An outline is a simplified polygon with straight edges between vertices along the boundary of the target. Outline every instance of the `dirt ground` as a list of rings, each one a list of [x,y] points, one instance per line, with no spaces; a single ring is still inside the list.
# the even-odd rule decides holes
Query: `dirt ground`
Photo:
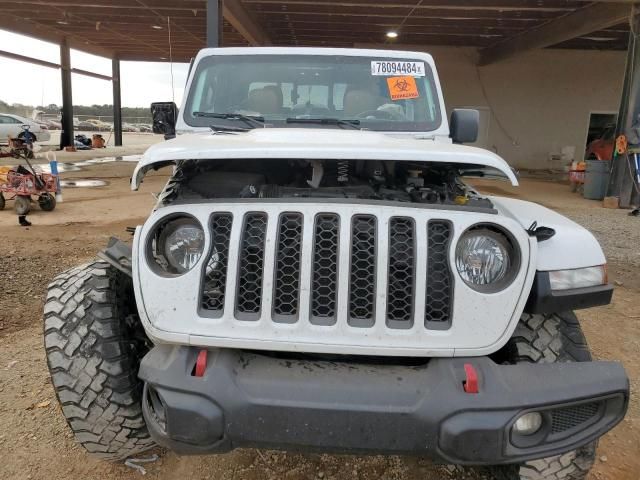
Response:
[[[109,464],[92,459],[75,443],[56,402],[44,360],[41,313],[45,287],[56,273],[93,257],[112,235],[127,238],[125,227],[142,223],[154,203],[152,194],[162,187],[166,172],[156,172],[147,178],[140,192],[130,192],[128,183],[134,163],[115,162],[90,165],[64,175],[63,179],[99,179],[108,184],[99,188],[66,188],[63,201],[54,212],[46,213],[35,208],[30,218],[34,225],[27,229],[19,227],[10,202],[0,216],[0,449],[0,479],[94,479],[111,480],[140,478],[141,474],[121,464]],[[632,399],[628,416],[616,429],[601,439],[597,463],[590,478],[606,480],[637,480],[640,476],[640,403],[637,396],[640,379],[640,310],[637,305],[640,286],[640,219],[628,217],[625,211],[603,210],[597,202],[585,201],[570,193],[565,185],[535,180],[524,180],[521,188],[516,190],[501,183],[482,182],[478,187],[494,194],[513,195],[542,203],[567,215],[591,229],[602,243],[609,258],[610,279],[617,285],[613,303],[609,306],[578,312],[595,357],[623,362],[632,381]],[[147,479],[285,479],[294,480],[329,479],[376,479],[429,480],[458,478],[445,467],[437,467],[416,458],[300,455],[250,450],[241,450],[226,455],[202,457],[182,457],[160,451],[160,460],[147,465]],[[64,157],[65,161],[90,158],[75,154]]]

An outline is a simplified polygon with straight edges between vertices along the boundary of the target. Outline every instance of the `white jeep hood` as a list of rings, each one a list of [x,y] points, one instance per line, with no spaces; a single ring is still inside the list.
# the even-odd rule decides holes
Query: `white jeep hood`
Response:
[[[243,133],[222,133],[204,132],[182,135],[172,140],[156,144],[147,150],[137,165],[132,178],[132,189],[137,190],[145,174],[148,170],[183,160],[227,159],[304,159],[392,160],[422,162],[437,162],[476,166],[496,170],[509,179],[514,186],[518,185],[518,181],[510,167],[502,158],[487,150],[424,139],[418,139],[404,135],[400,138],[377,132],[331,129],[299,128],[262,128]]]

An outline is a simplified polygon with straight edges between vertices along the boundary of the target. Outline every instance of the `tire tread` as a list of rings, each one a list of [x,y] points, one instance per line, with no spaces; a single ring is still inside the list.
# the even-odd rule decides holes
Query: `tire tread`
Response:
[[[103,459],[117,461],[154,447],[143,418],[141,404],[141,384],[137,377],[137,360],[132,348],[125,319],[126,307],[124,299],[128,295],[129,280],[105,262],[95,261],[71,269],[57,276],[50,284],[44,309],[44,339],[46,356],[53,386],[65,417],[78,442],[90,453]]]

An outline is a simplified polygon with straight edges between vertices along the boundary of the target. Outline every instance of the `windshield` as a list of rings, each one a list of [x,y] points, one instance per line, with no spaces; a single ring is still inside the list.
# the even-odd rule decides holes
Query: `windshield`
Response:
[[[208,114],[226,114],[231,113],[264,118],[266,127],[306,127],[339,128],[340,122],[300,123],[295,119],[316,119],[359,120],[358,128],[382,131],[433,131],[440,126],[441,116],[432,70],[424,60],[415,60],[344,56],[302,55],[223,55],[203,58],[198,64],[187,100],[184,115],[185,122],[191,126],[207,127],[214,123]],[[231,124],[233,119],[217,119],[214,124]]]

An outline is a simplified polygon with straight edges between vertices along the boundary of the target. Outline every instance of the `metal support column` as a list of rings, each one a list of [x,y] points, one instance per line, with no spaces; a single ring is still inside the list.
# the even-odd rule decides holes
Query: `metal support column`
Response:
[[[223,0],[207,0],[207,47],[217,47],[222,46],[223,24],[223,12],[222,10]]]
[[[62,127],[60,145],[61,149],[65,147],[74,145],[74,131],[73,112],[72,89],[71,67],[70,54],[70,49],[65,39],[60,46],[60,63],[62,90],[62,106],[61,119]]]
[[[123,142],[122,125],[121,94],[120,67],[120,60],[115,57],[112,60],[112,76],[113,98],[113,114],[114,136],[115,146],[122,146]]]
[[[631,30],[629,41],[622,97],[618,117],[615,138],[625,134],[629,142],[629,147],[637,150],[640,145],[640,8],[634,4],[630,20]],[[638,191],[640,187],[636,179],[636,169],[633,154],[629,153],[620,155],[614,154],[612,169],[607,193],[608,197],[618,197],[620,208],[627,208],[640,201]]]

